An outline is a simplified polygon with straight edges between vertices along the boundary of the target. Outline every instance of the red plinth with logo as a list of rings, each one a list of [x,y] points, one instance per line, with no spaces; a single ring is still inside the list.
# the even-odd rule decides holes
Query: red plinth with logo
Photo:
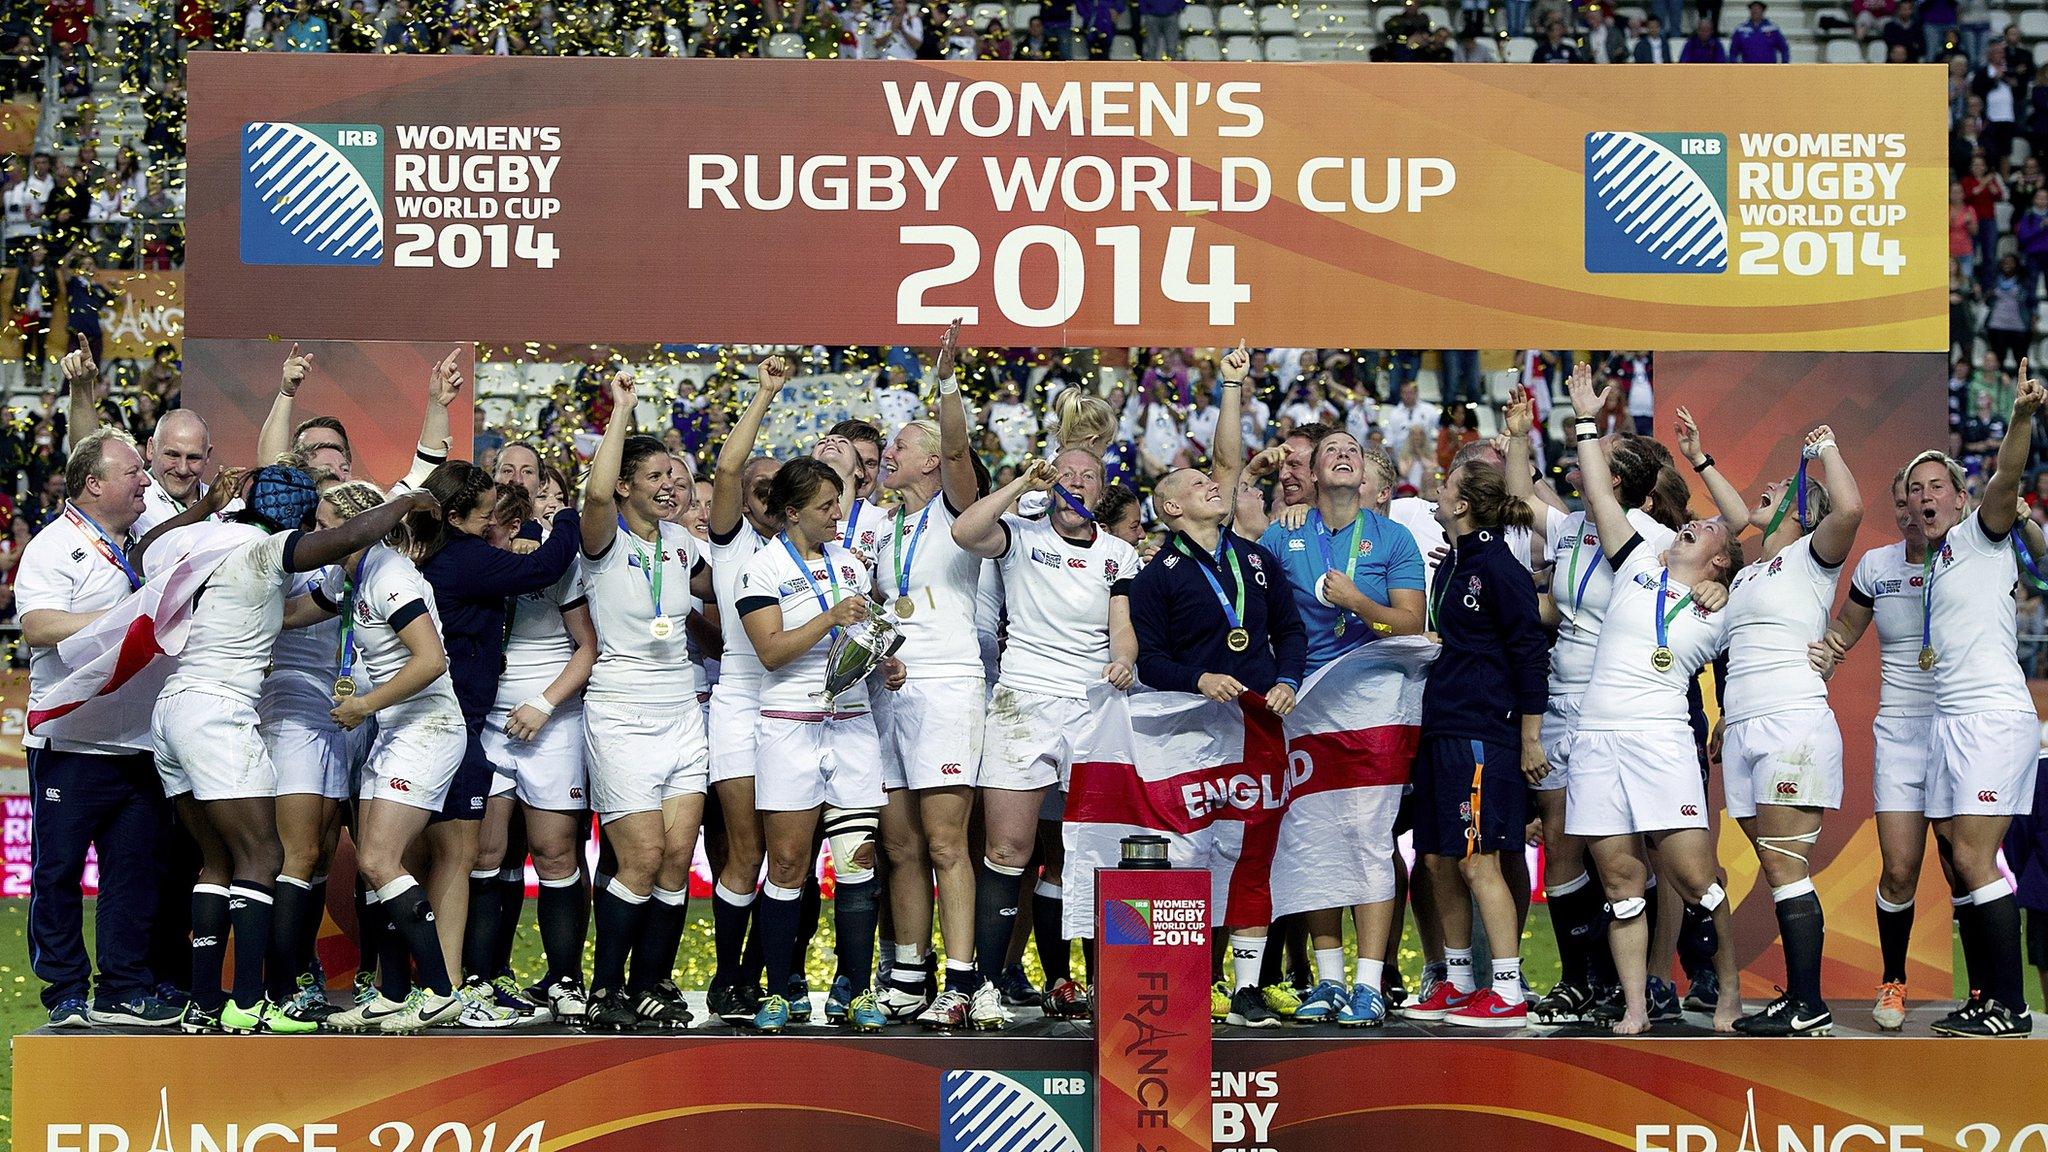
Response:
[[[1211,1146],[1211,1076],[1209,874],[1205,869],[1104,869],[1097,874],[1098,975],[1096,992],[1097,1114],[1095,1147],[1100,1150],[1141,1148],[1151,1152],[1208,1152]]]

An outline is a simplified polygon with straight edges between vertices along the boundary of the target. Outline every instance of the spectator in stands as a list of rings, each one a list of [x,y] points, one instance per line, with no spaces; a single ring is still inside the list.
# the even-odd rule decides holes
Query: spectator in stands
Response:
[[[2002,178],[1992,169],[1985,154],[1980,152],[1971,158],[1969,171],[1960,184],[1966,201],[1978,221],[1975,237],[1976,265],[1988,286],[1995,265],[1999,234],[1996,212],[1997,205],[2006,201],[2006,191]]]
[[[2048,185],[2044,179],[2043,172],[2038,158],[2030,154],[2022,163],[2019,171],[2006,180],[2009,200],[2017,208],[2032,205],[2034,191]]]
[[[1510,37],[1521,38],[1529,32],[1529,18],[1532,6],[1532,0],[1505,0],[1504,6],[1506,31]]]
[[[1693,35],[1687,39],[1679,58],[1681,63],[1726,63],[1728,59],[1726,49],[1720,40],[1712,23],[1703,18],[1694,25]]]
[[[19,333],[22,343],[22,360],[28,381],[39,384],[44,373],[50,320],[57,302],[58,281],[55,264],[47,245],[39,241],[30,243],[25,261],[17,268],[9,303],[8,323]]]
[[[1923,36],[1924,58],[1931,61],[1944,58],[1949,51],[1957,46],[1958,0],[1926,0],[1919,7],[1920,24]]]
[[[43,94],[43,77],[42,54],[37,50],[32,36],[24,33],[12,38],[8,53],[0,59],[0,100],[12,99],[15,95],[28,95],[40,102]]]
[[[1047,58],[1066,60],[1082,59],[1083,50],[1075,35],[1075,0],[1047,0],[1041,6],[1038,17],[1054,54]]]
[[[1014,47],[1011,37],[1000,19],[991,18],[983,28],[976,47],[976,59],[1007,61],[1014,57]]]
[[[1986,58],[1986,50],[1990,39],[1991,9],[1989,0],[1961,0],[1958,15],[1958,28],[1962,49],[1973,64],[1982,64]]]
[[[90,252],[80,252],[72,259],[70,276],[65,283],[65,294],[68,334],[74,342],[82,341],[90,351],[95,364],[105,365],[104,338],[100,314],[123,294],[120,289],[103,284],[95,278],[98,271],[96,261]]]
[[[1771,21],[1766,18],[1766,5],[1759,0],[1753,0],[1748,6],[1749,20],[1731,32],[1728,55],[1731,62],[1744,63],[1789,63],[1789,45],[1781,30]]]
[[[1962,183],[1951,182],[1949,198],[1949,254],[1965,277],[1975,279],[1977,238],[1980,227],[1978,217],[1965,198]]]
[[[2023,91],[2031,88],[2036,72],[2036,64],[2032,52],[2023,42],[2019,26],[2016,22],[2007,25],[1999,42],[2004,45],[2007,65],[2013,73],[2021,78],[2021,87]]]
[[[2021,255],[2025,262],[2027,284],[2038,291],[2041,277],[2048,272],[2048,187],[2037,186],[2029,202],[2029,207],[2016,222],[2014,233]]]
[[[2030,277],[2022,271],[2018,258],[2007,252],[1997,262],[1995,272],[1986,289],[1986,298],[1989,305],[1985,331],[1987,341],[2002,365],[2009,362],[2015,364],[2027,355],[2032,339],[2036,296]]]
[[[1186,7],[1186,0],[1137,0],[1143,36],[1142,57],[1148,60],[1177,60],[1180,56],[1180,15]]]
[[[918,59],[925,43],[926,35],[919,7],[906,1],[892,6],[882,54],[886,59],[901,60]]]
[[[945,8],[941,26],[944,32],[942,54],[944,59],[955,61],[971,61],[976,59],[979,41],[971,22],[971,13],[964,3],[955,3]]]
[[[1019,60],[1051,60],[1060,58],[1060,46],[1047,31],[1042,17],[1034,15],[1027,22],[1026,29],[1014,40],[1014,57]]]
[[[1626,33],[1619,25],[1610,19],[1604,9],[1596,5],[1587,9],[1583,29],[1580,35],[1581,53],[1586,61],[1601,64],[1627,62]]]
[[[1104,60],[1109,58],[1112,43],[1126,5],[1124,0],[1075,0],[1074,9],[1077,33],[1086,41],[1088,59]]]
[[[1888,62],[1918,62],[1925,58],[1925,40],[1919,26],[1914,0],[1897,0],[1896,8],[1891,18],[1884,22],[1880,33],[1887,44]]]
[[[1853,37],[1859,45],[1881,35],[1884,23],[1890,19],[1897,9],[1897,0],[1851,0],[1849,11],[1853,19]]]
[[[1452,49],[1452,61],[1459,63],[1490,63],[1499,62],[1500,58],[1494,46],[1492,37],[1482,35],[1481,27],[1468,23],[1460,31]]]
[[[2007,65],[2005,44],[2001,41],[1984,48],[1984,64],[1969,77],[1969,90],[1983,99],[1984,105],[1983,114],[1986,122],[1987,150],[1994,162],[2002,160],[2009,152],[2009,143],[2015,132],[2015,122],[2024,100],[2024,93],[2015,83],[2015,76]]]
[[[1634,63],[1658,64],[1671,62],[1674,58],[1671,43],[1665,31],[1665,25],[1659,17],[1652,15],[1643,22],[1641,34],[1636,39],[1631,58]]]
[[[413,12],[410,0],[395,0],[391,16],[382,38],[382,50],[387,53],[427,53],[434,49],[434,36],[431,26]]]
[[[1546,26],[1544,40],[1538,45],[1532,57],[1532,63],[1584,63],[1585,58],[1579,46],[1565,37],[1566,30],[1562,20],[1554,19]]]

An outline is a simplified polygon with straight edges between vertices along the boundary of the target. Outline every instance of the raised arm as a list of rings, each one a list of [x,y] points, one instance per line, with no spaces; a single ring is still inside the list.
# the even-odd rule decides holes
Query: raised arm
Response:
[[[1241,416],[1242,408],[1242,385],[1248,376],[1249,356],[1242,338],[1239,345],[1224,356],[1220,366],[1222,393],[1216,433],[1210,447],[1213,479],[1234,507],[1239,475],[1245,467]]]
[[[1716,505],[1719,516],[1738,537],[1750,527],[1748,505],[1738,489],[1722,475],[1702,446],[1699,427],[1687,408],[1680,406],[1677,410],[1680,452],[1703,478]]]
[[[939,393],[937,415],[940,431],[941,479],[944,497],[952,509],[964,509],[977,502],[978,488],[972,458],[972,439],[955,372],[960,321],[956,319],[945,332],[933,370]]]
[[[296,342],[282,367],[279,390],[261,427],[255,458],[260,464],[274,462],[292,448],[295,395],[309,373],[312,354],[302,354]]]
[[[1994,538],[2003,537],[2016,523],[2019,494],[2029,456],[2035,415],[2048,395],[2041,383],[2032,376],[2028,359],[2020,360],[2018,383],[2009,421],[1997,454],[1995,470],[1984,488],[1979,513],[1980,523],[1987,534]]]
[[[634,385],[629,375],[619,371],[609,383],[613,407],[610,420],[591,462],[584,486],[580,532],[584,555],[593,559],[604,554],[613,543],[617,530],[616,486],[622,465],[624,441],[633,422]]]
[[[452,446],[448,410],[460,393],[462,385],[459,363],[460,347],[454,349],[430,371],[429,388],[422,425],[411,469],[401,483],[412,488],[420,485],[434,468],[448,459]]]
[[[286,558],[286,571],[305,572],[325,567],[374,544],[389,534],[408,513],[416,509],[438,518],[441,510],[437,500],[423,489],[413,489],[394,495],[376,507],[351,518],[335,528],[316,531],[303,535]],[[408,697],[402,696],[389,702],[395,703]]]
[[[1256,453],[1246,464],[1239,477],[1239,488],[1236,494],[1236,513],[1232,521],[1232,530],[1243,539],[1259,541],[1272,521],[1265,504],[1265,496],[1256,485],[1276,472],[1284,457],[1284,448],[1276,445]]]
[[[78,347],[62,357],[60,364],[69,393],[67,431],[70,446],[74,447],[99,428],[98,396],[99,370],[82,338],[78,338]]]
[[[1606,557],[1612,565],[1627,542],[1635,538],[1636,534],[1615,494],[1604,446],[1596,430],[1597,421],[1616,386],[1611,384],[1603,391],[1595,391],[1590,364],[1576,364],[1570,379],[1570,393],[1575,415],[1575,435],[1582,479],[1581,494],[1603,544]]]
[[[791,376],[790,363],[779,354],[767,358],[759,365],[759,386],[742,415],[730,430],[716,457],[713,479],[713,491],[708,517],[708,526],[713,537],[724,543],[737,531],[745,506],[745,467],[757,444],[760,429],[772,400]]]
[[[1811,549],[1817,561],[1826,567],[1835,568],[1845,563],[1859,527],[1863,513],[1863,504],[1855,477],[1839,451],[1830,428],[1822,424],[1807,436],[1803,451],[1808,458],[1819,458],[1823,467],[1823,480],[1829,497],[1830,509],[1828,514],[1813,530]]]
[[[952,530],[955,544],[981,559],[995,559],[1003,555],[1009,545],[1009,534],[1001,518],[1025,492],[1050,490],[1055,470],[1049,461],[1034,459],[1025,462],[1018,477],[1002,488],[976,501],[956,518]]]
[[[1535,474],[1529,438],[1533,427],[1533,400],[1528,388],[1518,387],[1513,391],[1510,402],[1502,417],[1506,442],[1504,450],[1504,477],[1509,495],[1522,501],[1529,509],[1536,525],[1540,528],[1546,521],[1549,502],[1541,495]]]

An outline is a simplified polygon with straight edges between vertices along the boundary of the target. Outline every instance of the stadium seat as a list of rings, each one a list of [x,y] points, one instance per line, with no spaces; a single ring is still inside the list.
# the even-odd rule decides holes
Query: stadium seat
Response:
[[[973,26],[977,31],[986,27],[989,21],[993,20],[1003,27],[1009,27],[1009,12],[1005,5],[997,3],[980,3],[975,5],[972,14]]]
[[[1222,60],[1220,45],[1214,37],[1205,35],[1182,39],[1182,52],[1184,60],[1202,62],[1213,62]]]
[[[708,4],[694,3],[689,6],[687,19],[690,29],[704,29],[710,23],[710,8]]]
[[[1302,58],[1299,43],[1295,36],[1282,35],[1269,38],[1264,45],[1265,59],[1269,61],[1284,62],[1298,61]]]
[[[2034,53],[2037,67],[2048,67],[2048,42],[2037,43],[2034,49]]]
[[[767,58],[784,59],[802,59],[807,56],[806,43],[798,33],[784,32],[775,34],[769,39],[764,54]]]
[[[1429,20],[1432,28],[1441,28],[1448,27],[1454,29],[1458,27],[1449,11],[1445,8],[1432,6],[1421,9],[1422,14]]]
[[[2023,136],[2015,135],[2010,144],[2010,157],[2015,169],[2032,155],[2030,142]]]
[[[1865,59],[1870,63],[1887,63],[1888,45],[1881,39],[1873,38],[1864,45]]]
[[[1013,6],[1011,10],[1011,19],[1013,30],[1022,31],[1028,27],[1030,20],[1038,16],[1040,12],[1040,5],[1036,3],[1024,3]]]
[[[1227,35],[1246,35],[1256,33],[1258,29],[1257,20],[1251,7],[1243,4],[1225,4],[1219,13],[1218,30]]]
[[[1821,62],[1821,54],[1819,45],[1808,39],[1794,39],[1789,44],[1789,62],[1796,64],[1808,64]]]
[[[1262,59],[1260,43],[1257,37],[1248,35],[1229,36],[1225,41],[1222,52],[1224,60],[1234,62],[1255,62]]]
[[[2005,29],[2015,21],[2009,12],[2002,10],[1994,10],[1990,17],[1990,35],[1995,38],[2002,36]]]
[[[1823,62],[1831,64],[1852,63],[1861,63],[1865,61],[1862,47],[1851,40],[1838,38],[1827,41],[1823,54]]]
[[[1216,29],[1216,18],[1214,10],[1206,4],[1191,4],[1180,12],[1179,27],[1183,33],[1198,35],[1213,33]]]
[[[1537,45],[1533,38],[1525,37],[1514,37],[1506,42],[1503,56],[1505,61],[1511,63],[1530,63]]]
[[[1110,59],[1121,61],[1138,60],[1139,56],[1136,43],[1131,37],[1123,35],[1114,36],[1111,48]]]
[[[1266,35],[1293,35],[1297,30],[1297,22],[1291,11],[1283,5],[1270,5],[1260,9],[1258,13],[1259,30]]]
[[[2001,200],[1994,203],[1994,217],[1997,229],[2001,236],[2009,235],[2012,230],[2012,220],[2014,208],[2010,201]]]
[[[2039,41],[2048,37],[2048,11],[2035,9],[2024,11],[2019,14],[2019,24],[2023,38],[2033,41]]]

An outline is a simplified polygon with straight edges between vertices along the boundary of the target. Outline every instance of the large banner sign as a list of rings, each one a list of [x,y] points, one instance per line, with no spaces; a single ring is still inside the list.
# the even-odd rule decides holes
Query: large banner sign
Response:
[[[1245,331],[1278,346],[1936,350],[1947,346],[1944,74],[1932,67],[1549,69],[1526,66],[847,63],[802,69],[771,61],[274,56],[218,52],[191,61],[189,266],[199,284],[189,321],[196,336],[359,339],[920,343],[957,316],[987,345],[1223,344]]]

